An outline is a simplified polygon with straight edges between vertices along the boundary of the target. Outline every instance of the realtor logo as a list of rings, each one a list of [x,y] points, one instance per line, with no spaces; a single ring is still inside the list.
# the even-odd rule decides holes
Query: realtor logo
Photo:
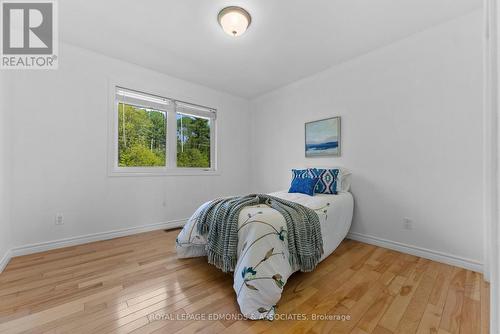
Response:
[[[54,0],[22,2],[17,0],[0,0],[1,8],[2,29],[1,38],[1,59],[0,68],[5,69],[56,69],[58,64],[57,53],[57,33],[56,4]]]

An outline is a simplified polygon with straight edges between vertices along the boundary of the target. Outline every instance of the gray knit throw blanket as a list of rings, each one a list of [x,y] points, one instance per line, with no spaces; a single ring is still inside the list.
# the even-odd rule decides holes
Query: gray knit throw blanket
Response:
[[[319,219],[315,211],[297,203],[264,194],[252,194],[247,196],[223,198],[217,199],[208,204],[199,214],[196,218],[197,230],[201,235],[208,235],[206,248],[209,262],[224,272],[234,272],[237,262],[238,226],[239,214],[244,207],[261,204],[265,204],[281,213],[286,221],[289,255],[289,261],[292,269],[307,272],[313,270],[319,262],[323,252],[323,244]]]

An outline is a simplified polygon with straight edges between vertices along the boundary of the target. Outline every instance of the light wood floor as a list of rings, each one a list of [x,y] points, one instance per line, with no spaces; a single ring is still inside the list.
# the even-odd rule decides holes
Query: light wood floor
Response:
[[[370,245],[347,240],[312,273],[296,273],[289,279],[277,308],[279,314],[306,314],[309,318],[305,321],[255,321],[226,319],[196,321],[188,317],[215,314],[239,314],[232,286],[232,277],[207,264],[205,259],[176,260],[174,247],[177,230],[168,232],[158,231],[21,257],[14,258],[0,277],[0,333],[28,332],[33,333],[94,333],[121,332],[149,333],[154,331],[168,333],[283,333],[415,333],[487,333],[489,288],[480,274]],[[311,321],[312,314],[349,315],[350,321]],[[173,319],[185,316],[188,320],[155,320],[150,315],[164,316]]]

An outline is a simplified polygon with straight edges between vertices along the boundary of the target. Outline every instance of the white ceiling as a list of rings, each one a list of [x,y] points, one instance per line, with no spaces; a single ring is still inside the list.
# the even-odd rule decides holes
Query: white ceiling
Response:
[[[251,98],[315,73],[339,63],[417,32],[481,7],[481,0],[254,0],[214,1],[202,0],[66,0],[59,1],[60,33],[63,41],[174,76],[247,98]],[[244,36],[236,38],[226,35],[218,25],[216,18],[218,11],[228,5],[240,5],[251,13],[253,22]]]

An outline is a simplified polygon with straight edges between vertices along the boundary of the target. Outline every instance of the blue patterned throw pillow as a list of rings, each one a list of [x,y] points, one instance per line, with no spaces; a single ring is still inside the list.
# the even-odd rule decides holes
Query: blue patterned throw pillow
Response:
[[[339,169],[321,169],[313,168],[308,170],[313,177],[318,178],[318,181],[315,188],[315,193],[332,194],[337,194],[337,182],[339,171]]]
[[[312,176],[309,171],[308,169],[292,169],[292,181],[296,179],[297,178],[303,179],[304,178],[312,178]]]
[[[303,178],[295,178],[292,182],[291,186],[289,190],[289,193],[301,193],[306,194],[313,197],[315,188],[318,182],[318,178],[313,178],[305,177]]]

